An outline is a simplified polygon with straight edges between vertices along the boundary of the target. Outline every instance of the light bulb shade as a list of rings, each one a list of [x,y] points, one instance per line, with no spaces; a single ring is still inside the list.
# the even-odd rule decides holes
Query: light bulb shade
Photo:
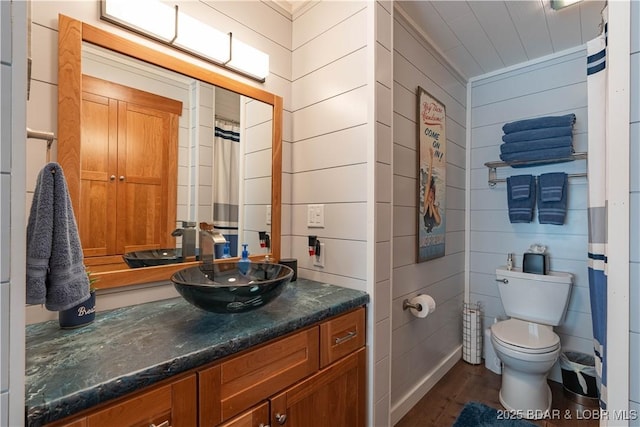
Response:
[[[175,8],[155,0],[103,0],[101,6],[102,17],[117,24],[152,37],[169,43],[175,37]]]
[[[221,64],[229,60],[230,52],[229,40],[230,36],[213,28],[198,20],[181,12],[178,15],[178,24],[177,37],[173,44],[183,49],[194,53],[197,55]]]
[[[231,61],[226,65],[229,67],[263,81],[265,80],[269,73],[269,56],[265,53],[258,50],[234,38],[233,37],[232,44]]]

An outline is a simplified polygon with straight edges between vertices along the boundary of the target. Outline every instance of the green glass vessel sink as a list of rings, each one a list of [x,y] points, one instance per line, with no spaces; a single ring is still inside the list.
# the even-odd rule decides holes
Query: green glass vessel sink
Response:
[[[202,264],[178,271],[172,275],[171,279],[176,289],[185,300],[197,307],[207,311],[219,313],[237,313],[256,309],[263,306],[277,297],[293,276],[293,270],[286,266],[275,263],[252,262],[246,272],[241,272],[238,263],[233,261],[210,264]]]

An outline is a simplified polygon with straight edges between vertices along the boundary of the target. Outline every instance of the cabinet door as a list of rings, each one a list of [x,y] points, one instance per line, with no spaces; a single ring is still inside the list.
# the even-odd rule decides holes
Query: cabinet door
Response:
[[[82,75],[81,142],[60,144],[58,154],[60,163],[69,174],[69,190],[72,195],[83,251],[89,265],[122,263],[121,254],[131,251],[175,246],[171,232],[176,226],[177,189],[178,122],[183,107],[181,102],[89,76]],[[79,190],[74,180],[79,175]]]
[[[117,134],[117,101],[104,96],[83,92],[82,101],[82,142],[80,161],[80,200],[79,209],[76,213],[79,232],[85,257],[105,256],[115,254],[116,242],[116,235],[113,231],[116,225],[116,210],[112,208],[116,204]]]
[[[269,427],[269,406],[268,402],[263,402],[263,403],[230,420],[220,425],[219,427]]]
[[[285,425],[289,427],[359,427],[365,425],[366,363],[366,352],[364,347],[313,375],[309,378],[272,398],[271,403],[271,426]]]
[[[177,120],[172,114],[132,103],[120,101],[118,105],[118,156],[117,249],[119,253],[173,246],[170,242],[172,238],[170,234],[175,224],[176,200],[169,201],[169,185],[170,177],[175,175],[176,167],[171,167],[169,162],[176,162],[172,137],[178,133]],[[172,184],[175,190],[175,178]]]

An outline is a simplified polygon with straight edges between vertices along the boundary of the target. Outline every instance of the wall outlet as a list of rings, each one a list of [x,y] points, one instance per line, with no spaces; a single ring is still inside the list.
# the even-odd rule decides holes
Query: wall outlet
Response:
[[[324,268],[325,266],[325,243],[320,242],[320,253],[319,255],[315,255],[314,258],[313,265],[315,266]]]
[[[311,228],[324,228],[324,204],[309,204],[308,207],[308,219],[307,226]]]

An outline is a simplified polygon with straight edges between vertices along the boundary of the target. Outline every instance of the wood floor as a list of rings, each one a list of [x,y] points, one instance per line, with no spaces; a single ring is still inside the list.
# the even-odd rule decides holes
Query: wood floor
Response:
[[[427,427],[431,426],[442,427],[452,426],[465,403],[471,401],[480,402],[499,410],[504,410],[499,401],[498,395],[502,377],[485,368],[484,364],[472,365],[461,360],[397,423],[394,427]],[[552,407],[555,411],[550,411],[552,416],[547,419],[531,421],[541,427],[563,427],[568,426],[595,427],[599,426],[599,421],[592,419],[599,414],[597,406],[583,406],[576,403],[566,397],[562,385],[556,382],[550,381],[553,402]]]

